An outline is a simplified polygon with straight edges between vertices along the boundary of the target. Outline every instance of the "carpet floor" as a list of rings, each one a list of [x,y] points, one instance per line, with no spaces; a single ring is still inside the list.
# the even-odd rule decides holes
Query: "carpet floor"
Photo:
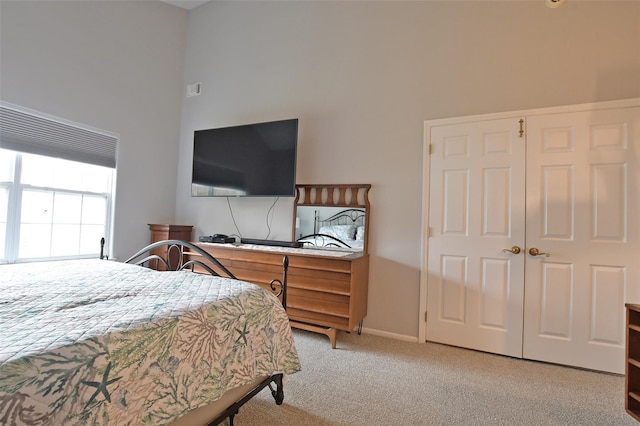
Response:
[[[302,365],[302,371],[286,378],[284,404],[277,407],[267,387],[242,408],[234,421],[235,425],[470,425],[638,425],[624,410],[624,376],[614,375],[495,355],[432,343],[423,344],[404,342],[377,336],[339,333],[337,349],[332,350],[326,336],[294,329],[294,336]]]

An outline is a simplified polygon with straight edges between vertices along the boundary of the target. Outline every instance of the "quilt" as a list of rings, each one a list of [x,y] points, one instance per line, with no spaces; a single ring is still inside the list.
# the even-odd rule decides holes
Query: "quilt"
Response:
[[[248,383],[259,377],[281,373],[292,374],[301,369],[286,313],[274,295],[256,285],[242,281],[187,272],[160,272],[138,266],[103,260],[78,260],[0,266],[0,425],[160,425],[170,423],[189,411],[214,401],[229,389]]]

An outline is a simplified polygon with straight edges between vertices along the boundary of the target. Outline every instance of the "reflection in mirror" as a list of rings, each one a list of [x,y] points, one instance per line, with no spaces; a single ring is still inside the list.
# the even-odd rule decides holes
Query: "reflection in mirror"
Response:
[[[364,254],[368,253],[368,229],[367,224],[371,213],[368,197],[371,184],[296,184],[296,199],[294,205],[294,213],[293,240],[302,242],[304,247],[321,247],[329,249],[339,248]]]
[[[366,208],[354,208],[314,206],[301,206],[297,208],[296,227],[296,241],[302,242],[304,246],[315,247],[340,248],[347,248],[356,251],[361,251],[364,247],[365,226]]]

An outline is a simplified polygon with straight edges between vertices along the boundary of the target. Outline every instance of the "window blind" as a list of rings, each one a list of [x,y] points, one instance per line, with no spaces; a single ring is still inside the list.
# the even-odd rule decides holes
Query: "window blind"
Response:
[[[0,104],[0,148],[59,158],[113,168],[116,166],[116,152],[118,137],[107,133],[96,131],[66,122],[4,104]]]

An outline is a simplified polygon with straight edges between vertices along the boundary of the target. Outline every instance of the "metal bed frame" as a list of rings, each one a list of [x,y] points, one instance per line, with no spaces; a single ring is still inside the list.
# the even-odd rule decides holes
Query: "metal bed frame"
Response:
[[[215,276],[223,276],[233,279],[237,279],[225,266],[203,249],[187,241],[171,239],[153,243],[138,251],[124,262],[141,266],[162,265],[162,269],[176,271],[189,270],[195,273],[199,273],[195,268],[201,268],[209,274]],[[284,399],[283,382],[283,374],[275,374],[263,380],[241,398],[229,406],[220,414],[208,423],[208,426],[218,425],[229,418],[229,425],[233,426],[234,418],[238,413],[240,408],[247,402],[266,387],[268,386],[277,405],[281,405]],[[283,258],[283,274],[282,279],[273,279],[269,285],[274,294],[281,299],[282,305],[286,310],[287,275],[289,259],[285,254]],[[217,270],[221,271],[224,275],[220,274]],[[216,269],[209,266],[214,265]],[[162,248],[166,246],[166,251]]]

